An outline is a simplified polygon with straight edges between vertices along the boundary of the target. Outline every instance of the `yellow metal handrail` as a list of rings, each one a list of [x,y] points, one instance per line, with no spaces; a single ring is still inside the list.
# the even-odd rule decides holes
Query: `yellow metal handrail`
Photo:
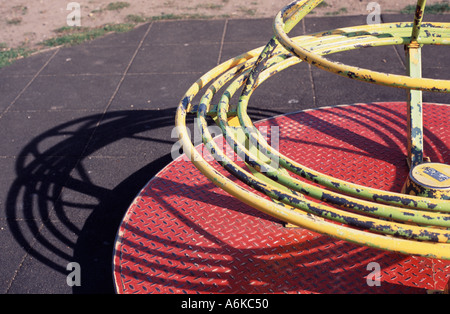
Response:
[[[248,102],[253,92],[267,79],[279,72],[300,62],[305,61],[331,72],[372,83],[415,90],[430,90],[440,92],[450,92],[450,82],[443,80],[438,81],[418,77],[394,75],[362,69],[332,62],[323,57],[327,54],[370,46],[410,44],[415,38],[419,44],[450,44],[450,23],[428,23],[422,27],[428,36],[422,36],[417,23],[397,23],[377,25],[367,25],[340,29],[292,38],[286,35],[306,14],[322,1],[306,0],[292,2],[277,15],[274,25],[275,35],[266,46],[250,51],[223,63],[208,72],[189,88],[177,109],[176,122],[183,151],[200,171],[218,186],[243,202],[259,210],[291,224],[359,244],[397,252],[437,258],[450,259],[450,201],[444,197],[440,199],[390,192],[366,187],[333,178],[308,168],[284,156],[270,146],[254,126],[247,113]],[[226,170],[245,183],[247,187],[239,186],[209,164],[192,143],[186,125],[186,115],[196,113],[204,144],[213,156]],[[207,115],[213,116],[231,147],[245,160],[250,171],[239,166],[216,144],[208,130]],[[293,179],[285,170],[288,170],[324,187]],[[243,87],[237,106],[230,103],[232,96]],[[301,191],[308,191],[308,195],[321,201],[326,201],[334,205],[323,204],[304,197]],[[224,91],[219,103],[211,104],[212,99],[222,88]],[[192,101],[203,89],[207,90],[197,106]],[[280,168],[269,162],[275,158],[279,163]],[[250,149],[248,143],[253,143],[257,150]],[[424,1],[419,2],[418,9],[423,9]],[[366,215],[370,206],[371,216]],[[269,199],[258,193],[264,193]]]

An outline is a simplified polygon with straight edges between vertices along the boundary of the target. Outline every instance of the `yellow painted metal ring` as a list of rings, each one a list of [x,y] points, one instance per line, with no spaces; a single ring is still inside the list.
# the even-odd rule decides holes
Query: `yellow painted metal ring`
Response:
[[[426,241],[414,241],[403,238],[392,237],[356,229],[347,225],[343,226],[326,220],[322,220],[303,211],[293,210],[297,203],[287,202],[287,204],[270,200],[247,188],[242,188],[213,168],[196,149],[190,140],[186,126],[185,116],[192,107],[191,101],[200,91],[210,83],[214,82],[203,97],[197,112],[204,136],[205,144],[218,159],[223,158],[220,148],[215,145],[206,127],[205,115],[211,105],[209,102],[210,96],[232,79],[236,79],[233,86],[241,86],[245,80],[244,71],[254,64],[257,56],[263,49],[256,49],[250,52],[229,60],[208,72],[192,85],[183,98],[177,110],[176,119],[176,124],[179,128],[180,139],[185,153],[199,170],[218,186],[247,204],[253,207],[289,223],[307,228],[311,230],[356,243],[407,254],[421,255],[429,257],[450,259],[450,246],[446,243],[434,243]],[[263,71],[257,82],[254,83],[255,88],[266,79],[273,75],[287,64],[291,65],[300,62],[288,56],[281,56],[278,49],[278,54],[272,59],[275,71]],[[276,191],[275,195],[283,191],[252,176],[241,168],[236,168],[235,164],[231,163],[232,168],[239,171],[238,176],[245,176],[248,180],[263,186],[268,191]],[[230,106],[226,103],[234,92],[233,89],[228,89],[222,98],[224,101],[221,109],[217,112],[223,127],[227,127],[226,119]],[[245,100],[238,105],[239,118],[245,121],[246,111]],[[330,39],[327,46],[337,49],[343,49],[338,40]],[[303,200],[301,196],[292,191],[291,200]],[[297,11],[288,9],[283,12],[294,16]],[[315,50],[324,54],[326,46],[324,45]],[[391,223],[392,228],[404,228],[401,224]],[[428,231],[429,229],[414,226],[410,229]],[[303,1],[303,3],[309,4],[321,1]],[[330,210],[325,205],[322,209]],[[396,38],[397,43],[403,39]],[[370,43],[370,38],[365,39]],[[446,234],[445,230],[440,233]]]
[[[286,30],[289,30],[302,19],[298,17],[294,18],[292,16],[288,17],[280,11],[275,18],[274,27],[275,35],[278,40],[286,49],[305,61],[323,70],[343,76],[375,84],[407,89],[414,89],[428,91],[450,93],[450,80],[440,80],[428,78],[413,78],[408,76],[384,73],[347,65],[340,63],[331,61],[302,47],[293,41],[287,34]],[[296,1],[289,6],[289,11],[300,11],[305,10],[306,14],[305,4],[316,5],[322,1],[315,1],[308,0],[304,1]],[[379,28],[379,25],[365,25],[364,27],[369,33],[372,28]],[[450,23],[443,23],[439,25],[449,31],[450,29]],[[417,39],[419,44],[427,43],[421,36]],[[448,41],[440,40],[440,44],[448,44]],[[286,19],[292,24],[294,25],[287,25]]]
[[[258,75],[258,81],[254,82],[249,92],[244,96],[240,97],[237,111],[240,122],[251,141],[261,148],[264,153],[270,158],[274,158],[280,161],[281,165],[290,171],[307,178],[317,180],[316,182],[335,190],[337,185],[339,187],[338,191],[343,191],[348,194],[371,201],[375,201],[385,204],[398,205],[415,209],[428,210],[440,212],[450,212],[450,202],[422,197],[391,192],[367,187],[341,180],[323,174],[319,172],[304,166],[273,149],[266,141],[265,137],[260,134],[253,124],[246,111],[252,94],[257,87],[273,72],[267,71]],[[336,50],[341,51],[339,42],[335,42],[333,47],[328,46],[322,51],[317,48],[316,53],[319,54],[325,51],[328,53],[333,53],[336,46]],[[385,43],[385,38],[378,38],[383,46]],[[358,46],[352,45],[346,48],[358,49]],[[302,36],[295,39],[297,42],[302,41]],[[376,46],[378,41],[372,40],[372,45]],[[345,35],[347,29],[341,29]],[[320,38],[316,37],[316,42],[320,42]],[[313,42],[308,42],[308,45],[313,46]],[[367,42],[365,38],[363,42]],[[235,144],[229,143],[233,146]]]
[[[186,111],[185,111],[187,103],[182,101],[177,110],[176,123],[180,128],[180,139],[182,143],[184,151],[191,159],[196,167],[214,183],[242,201],[258,209],[282,220],[322,233],[352,242],[358,243],[364,245],[386,249],[407,254],[418,254],[431,257],[444,258],[450,258],[450,248],[447,244],[424,242],[420,242],[419,246],[415,241],[393,238],[370,233],[324,221],[318,220],[315,218],[297,211],[292,211],[291,207],[286,205],[282,206],[255,194],[251,191],[240,187],[217,171],[206,162],[193,145],[189,138],[185,123]],[[191,87],[183,99],[192,99],[198,92],[203,87],[215,77],[209,72],[199,80]]]
[[[338,193],[301,181],[284,174],[271,166],[261,155],[263,155],[261,151],[257,151],[253,152],[249,151],[245,144],[240,142],[236,137],[235,127],[242,128],[245,126],[239,125],[229,126],[227,112],[230,107],[230,100],[239,88],[244,84],[245,78],[245,73],[243,73],[230,84],[224,92],[217,109],[217,121],[230,146],[235,148],[239,156],[246,155],[245,160],[250,160],[253,168],[264,169],[263,173],[277,182],[289,188],[291,192],[295,191],[300,192],[307,190],[309,196],[320,200],[337,202],[342,200],[342,195]],[[406,209],[399,207],[377,204],[377,210],[373,211],[374,203],[349,196],[345,196],[345,207],[360,211],[367,214],[370,210],[372,215],[392,219],[397,221],[410,222],[422,216],[422,224],[430,226],[450,227],[450,215],[441,213],[426,211],[422,211],[415,209]],[[272,66],[260,73],[261,83],[277,72],[300,62],[297,58],[288,58]],[[229,81],[229,75],[223,75],[228,77],[228,78],[220,78],[212,84],[201,101],[205,107],[209,108],[211,105],[211,101],[218,90],[225,86]],[[204,139],[204,143],[210,142],[211,137]],[[219,154],[217,147],[213,147],[212,150]],[[225,156],[219,155],[218,160],[225,159]],[[254,147],[255,149],[261,143],[257,143]],[[234,164],[233,162],[227,159],[229,163]],[[204,109],[201,114],[208,110]],[[201,133],[206,134],[207,130]]]

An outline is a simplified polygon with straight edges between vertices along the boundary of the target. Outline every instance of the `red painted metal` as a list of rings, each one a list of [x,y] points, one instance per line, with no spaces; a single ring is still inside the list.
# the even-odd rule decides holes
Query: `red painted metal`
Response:
[[[128,210],[119,229],[114,254],[114,274],[117,293],[166,293],[170,294],[193,293],[425,293],[429,290],[443,290],[450,277],[450,262],[405,255],[359,246],[299,228],[287,228],[279,221],[265,215],[230,196],[210,182],[187,159],[179,158],[165,168],[144,187]],[[280,127],[280,151],[303,164],[330,175],[369,186],[399,192],[408,173],[406,162],[406,103],[377,103],[332,107],[284,115],[259,122],[257,127],[276,125]],[[450,134],[448,124],[442,124],[442,117],[450,117],[450,105],[424,104],[425,154],[437,162],[450,163]],[[372,279],[374,269],[367,266],[374,261],[380,266],[380,286],[368,285],[367,279]]]

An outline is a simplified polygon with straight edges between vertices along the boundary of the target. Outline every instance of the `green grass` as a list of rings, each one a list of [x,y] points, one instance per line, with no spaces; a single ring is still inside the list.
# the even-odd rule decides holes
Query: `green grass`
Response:
[[[28,12],[28,7],[26,6],[18,5],[11,8],[16,12],[21,13],[21,15],[26,15]]]
[[[173,20],[194,19],[208,19],[213,17],[201,14],[169,14],[161,13],[161,15],[148,17],[137,15],[130,14],[125,18],[127,22],[132,23],[143,23],[149,21]]]
[[[122,9],[130,6],[130,3],[126,2],[112,2],[107,5],[105,9],[108,10],[112,11],[115,10],[120,10]]]
[[[168,20],[174,20],[193,19],[210,19],[215,17],[213,16],[201,14],[166,14],[162,13],[161,15],[157,16],[153,16],[149,18],[149,19],[153,21]]]
[[[99,27],[94,28],[82,27],[74,27],[66,26],[56,29],[57,36],[39,43],[44,47],[67,46],[71,46],[85,42],[102,36],[108,33],[113,32],[120,33],[132,30],[136,24],[128,23],[124,23],[120,24],[109,24]],[[39,49],[32,49],[24,46],[17,48],[8,48],[6,43],[0,42],[0,68],[10,65],[15,61],[28,56]]]
[[[343,13],[347,13],[348,12],[347,8],[343,7],[344,8],[340,8],[339,10],[331,12],[326,12],[325,15],[338,15]]]
[[[252,9],[241,6],[238,10],[242,13],[248,16],[254,16],[256,13],[256,9]]]
[[[24,47],[9,49],[5,43],[0,43],[0,68],[7,66],[13,63],[15,60],[26,57],[28,56],[34,52],[35,51]]]
[[[139,23],[143,23],[148,21],[148,18],[145,17],[141,15],[131,14],[130,14],[125,17],[125,21],[129,23],[134,23],[138,24]]]
[[[21,17],[17,17],[15,18],[11,18],[13,19],[6,20],[6,23],[9,25],[17,25],[21,23],[22,22],[22,18]]]
[[[450,4],[445,2],[441,2],[443,3],[439,3],[428,5],[425,8],[425,13],[428,14],[442,14],[448,12],[450,12]],[[402,11],[401,9],[401,13],[406,14],[414,14],[416,9],[416,5],[407,5]]]
[[[324,8],[329,6],[329,4],[324,1],[320,3],[315,7],[318,8]]]
[[[219,10],[223,8],[223,5],[217,4],[210,3],[206,4],[200,4],[195,7],[198,9],[204,9],[215,10]]]
[[[85,30],[88,30],[88,28],[80,27],[66,26],[64,26],[59,28],[55,30],[54,31],[54,32],[60,34],[64,34],[78,32]]]
[[[169,14],[160,13],[162,14],[158,16],[152,16],[150,19],[154,21],[163,20],[172,20],[183,19],[184,17],[183,15]]]
[[[54,31],[59,34],[57,37],[45,40],[41,44],[48,47],[60,46],[61,45],[70,46],[82,43],[86,41],[92,40],[99,37],[111,32],[115,32],[118,33],[122,32],[126,32],[134,28],[135,24],[125,23],[120,24],[108,24],[101,27],[92,28],[78,27],[67,27],[69,26],[62,27]]]

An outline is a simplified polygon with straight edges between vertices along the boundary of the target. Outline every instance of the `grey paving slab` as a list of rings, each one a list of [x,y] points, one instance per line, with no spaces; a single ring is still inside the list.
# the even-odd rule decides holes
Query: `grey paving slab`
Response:
[[[308,64],[300,63],[277,74],[261,84],[256,90],[249,103],[249,107],[256,110],[258,109],[275,110],[281,113],[296,111],[303,109],[314,107],[314,92],[312,88],[312,82],[310,76],[310,69]]]
[[[349,65],[368,69],[376,71],[382,71],[394,74],[405,74],[406,69],[404,63],[397,54],[395,48],[391,46],[385,47],[371,47],[348,51],[327,55],[328,59]]]
[[[134,61],[129,70],[129,73],[170,73],[179,72],[205,72],[217,64],[221,43],[211,43],[209,44],[185,44],[159,45],[143,46],[139,51]]]
[[[66,271],[67,264],[70,263],[73,255],[73,248],[76,243],[78,234],[66,231],[63,223],[59,222],[45,222],[39,231],[39,235],[36,235],[29,243],[30,246],[29,251],[21,263],[19,270],[15,276],[9,288],[8,293],[47,294],[59,294],[72,292],[72,287],[67,284],[67,277],[70,271]]]
[[[153,23],[149,32],[143,43],[144,46],[153,45],[182,44],[194,44],[219,43],[221,42],[226,22],[225,20],[200,20],[194,21],[183,20],[179,21],[174,21],[170,22],[166,21],[162,21]]]
[[[47,156],[67,156],[78,157],[76,147],[84,147],[97,121],[93,122],[90,128],[84,125],[86,112],[82,111],[77,111],[63,112],[59,111],[51,112],[38,112],[8,112],[2,117],[0,125],[0,132],[4,135],[0,141],[3,148],[2,153],[7,156],[23,156],[32,153]],[[66,139],[76,137],[68,143]]]
[[[89,187],[83,189],[83,191],[89,191],[89,189],[93,188],[93,192],[103,198],[102,192],[111,191],[119,184],[126,179],[132,173],[136,172],[147,164],[150,160],[140,156],[134,157],[125,156],[117,157],[88,156],[90,157],[82,159],[77,167],[83,167],[86,175],[85,177],[77,176],[76,169],[72,172],[71,177],[78,180],[82,183],[89,185]],[[113,168],[117,170],[113,172],[110,171]],[[99,187],[102,189],[97,189],[94,187]],[[144,149],[142,153],[147,152]]]
[[[34,222],[47,220],[50,216],[54,209],[54,205],[64,187],[68,184],[69,174],[77,163],[77,159],[72,157],[64,156],[51,156],[47,157],[40,157],[35,159],[27,158],[29,165],[21,165],[26,159],[17,158],[17,168],[15,177],[6,181],[2,181],[2,187],[5,188],[2,197],[5,197],[2,209],[0,219],[6,219],[11,222],[24,220]]]
[[[228,22],[226,34],[224,38],[224,42],[268,42],[273,35],[272,24],[273,20],[269,19],[256,19],[251,21],[244,19],[233,19]],[[252,27],[249,27],[251,22]]]
[[[15,177],[16,173],[15,168],[16,160],[16,156],[1,156],[0,159],[0,170],[1,176],[0,180],[9,181]]]
[[[15,77],[1,76],[0,74],[0,93],[2,96],[0,99],[0,112],[2,113],[8,108],[12,105],[13,101],[17,98],[22,91],[33,78],[33,76],[21,76]]]
[[[313,76],[318,106],[324,106],[365,102],[388,101],[404,101],[406,96],[405,91],[389,87],[381,86],[349,79],[345,77],[338,76],[313,67]],[[393,47],[373,47],[344,52],[327,56],[330,59],[350,65],[367,68],[371,70],[396,74],[405,74],[405,69],[403,63],[397,55]]]
[[[149,24],[144,24],[128,32],[116,33],[111,33],[90,42],[84,43],[84,45],[89,46],[99,46],[115,48],[118,47],[136,47],[144,37],[149,27]]]
[[[136,49],[136,46],[122,46],[111,49],[111,47],[105,46],[99,46],[82,44],[82,45],[69,48],[62,48],[43,71],[42,74],[46,75],[47,74],[59,75],[66,74],[122,74],[125,70],[133,55]]]
[[[145,184],[149,177],[131,182],[128,180],[131,175],[138,172],[159,158],[154,156],[146,158],[140,157],[112,157],[91,156],[81,159],[74,169],[67,169],[70,177],[61,193],[60,197],[54,203],[54,209],[49,215],[50,220],[55,221],[63,221],[68,225],[72,224],[76,225],[87,220],[94,214],[94,210],[110,203],[111,199],[116,198],[115,192],[122,182],[127,182],[136,188],[140,190],[139,184]],[[119,214],[120,218],[123,214],[123,201],[116,201],[114,205],[108,209],[108,215],[114,215]],[[127,197],[125,202],[132,201],[133,193],[130,193]],[[166,162],[170,160],[169,156],[163,156]],[[112,172],[110,167],[114,167],[117,171]],[[132,190],[129,184],[127,189]],[[125,196],[122,192],[120,195]]]
[[[87,110],[103,110],[108,104],[109,100],[112,96],[122,76],[118,74],[104,75],[41,75],[37,77],[11,107],[9,111],[60,111],[64,110],[68,111]]]
[[[73,289],[66,284],[66,279],[69,273],[65,274],[55,272],[53,267],[48,267],[40,261],[32,259],[27,259],[23,265],[23,270],[21,270],[18,276],[14,277],[14,280],[6,293],[11,294],[71,294]]]
[[[84,156],[111,157],[130,157],[139,156],[144,157],[148,155],[157,157],[161,154],[169,153],[172,146],[176,139],[171,139],[171,133],[174,126],[175,107],[167,109],[138,111],[137,110],[129,111],[112,111],[107,113],[98,127],[89,144]]]
[[[433,102],[445,104],[450,104],[450,94],[446,93],[445,93],[423,92],[423,101],[428,102]],[[424,76],[442,80],[449,80],[448,69],[448,65],[443,68],[439,69],[435,69],[427,71],[424,70]]]
[[[450,53],[450,48],[447,46],[436,46],[426,45],[422,47],[422,64],[424,72],[423,75],[429,75],[436,72],[440,69],[448,73],[449,68],[448,65],[448,56]],[[427,73],[428,69],[430,69],[430,73]],[[425,76],[428,77],[433,77],[431,76]]]
[[[222,47],[221,54],[220,63],[224,62],[230,59],[238,56],[244,53],[246,53],[258,48],[264,48],[265,46],[268,42],[270,38],[265,41],[259,41],[261,42],[256,41],[242,42],[224,42]]]
[[[309,34],[317,32],[327,31],[333,29],[354,26],[363,25],[367,25],[367,17],[364,15],[360,15],[356,16],[330,16],[325,18],[319,17],[309,16],[305,17],[304,21],[305,27],[305,33]]]
[[[36,233],[29,235],[30,231],[28,229],[24,231],[21,237],[16,237],[16,228],[12,231],[8,221],[0,219],[0,237],[2,253],[0,256],[1,271],[0,282],[0,293],[4,294],[8,292],[13,281],[17,273],[18,266],[21,265],[27,254],[26,250],[22,244],[21,238],[33,238]],[[23,225],[27,222],[21,222],[16,225]]]
[[[0,181],[0,220],[6,219],[7,215],[7,211],[6,211],[8,204],[13,204],[14,201],[10,198],[9,192],[11,187],[12,182],[17,178],[16,167],[17,163],[17,159],[15,156],[9,157],[2,156],[0,159],[0,174],[1,172]]]
[[[80,222],[85,222],[99,206],[104,203],[113,196],[113,191],[119,184],[127,179],[131,174],[146,166],[152,159],[147,159],[140,157],[101,157],[89,156],[79,160],[77,164],[71,169],[64,169],[69,177],[58,199],[54,203],[54,210],[49,215],[51,220],[58,221],[63,221],[69,224]],[[111,172],[111,167],[116,167],[117,171]],[[109,212],[112,213],[113,209],[112,207]]]
[[[203,73],[199,72],[197,73],[182,73],[178,74],[172,73],[127,75],[122,83],[120,88],[109,109],[112,110],[135,110],[162,109],[173,108],[177,106],[184,93]]]
[[[349,80],[348,78],[342,77],[313,68],[313,77],[315,84],[317,107],[341,105],[341,104],[366,103],[381,101],[405,101],[406,96],[405,91],[399,89],[371,84],[354,80]]]
[[[6,67],[0,68],[0,77],[11,76],[27,76],[31,75],[32,76],[36,74],[46,63],[52,57],[56,50],[52,48],[51,50],[37,53],[31,56],[22,59],[17,61],[13,64]]]

